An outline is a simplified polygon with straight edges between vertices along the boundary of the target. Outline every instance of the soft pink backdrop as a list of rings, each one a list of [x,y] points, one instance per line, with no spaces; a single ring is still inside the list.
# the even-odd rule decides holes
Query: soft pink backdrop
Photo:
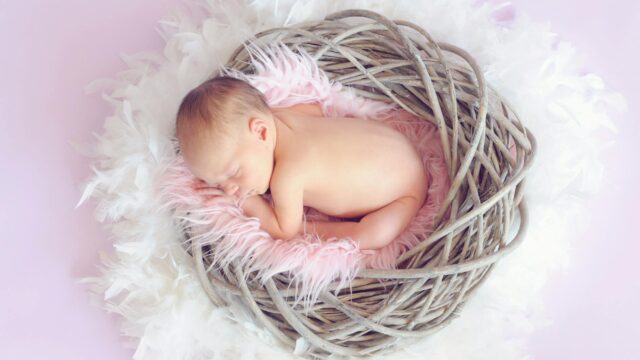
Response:
[[[0,43],[3,47],[0,62],[4,83],[0,90],[0,107],[3,130],[0,134],[0,169],[4,179],[0,188],[2,241],[4,249],[0,263],[0,278],[3,289],[0,298],[0,351],[4,359],[130,359],[133,352],[122,345],[126,340],[119,336],[118,318],[89,303],[85,287],[75,283],[78,278],[97,275],[98,251],[112,251],[109,236],[93,218],[94,202],[73,210],[80,195],[80,184],[90,176],[89,161],[75,152],[67,141],[86,143],[93,141],[92,132],[101,132],[103,119],[112,111],[98,95],[85,95],[83,88],[93,79],[113,76],[126,67],[117,54],[162,49],[163,42],[155,30],[157,21],[179,4],[180,0],[43,1],[25,2],[0,1]],[[607,175],[601,196],[592,201],[592,226],[581,230],[586,236],[572,245],[570,267],[566,273],[555,273],[545,289],[546,316],[554,320],[553,325],[534,334],[528,341],[535,359],[599,358],[622,359],[637,358],[636,342],[640,335],[638,328],[640,309],[635,305],[640,294],[640,281],[635,277],[640,238],[633,231],[639,219],[635,206],[640,200],[636,187],[640,180],[636,147],[640,126],[635,116],[640,95],[636,82],[639,78],[640,5],[632,0],[588,1],[517,0],[502,12],[502,21],[508,20],[516,12],[523,12],[536,21],[548,22],[561,39],[572,42],[585,60],[584,71],[601,75],[609,88],[626,94],[630,112],[616,120],[620,132],[617,144],[605,154]]]

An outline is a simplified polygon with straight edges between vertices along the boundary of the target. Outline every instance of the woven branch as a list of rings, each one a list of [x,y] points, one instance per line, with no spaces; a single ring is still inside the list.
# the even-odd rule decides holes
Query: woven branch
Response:
[[[282,342],[293,348],[298,338],[303,337],[310,345],[304,355],[314,358],[326,358],[329,354],[364,356],[392,351],[400,338],[421,338],[437,331],[458,317],[465,302],[489,275],[496,261],[513,251],[522,240],[527,227],[528,214],[523,195],[524,179],[532,164],[536,147],[535,138],[522,124],[507,102],[488,86],[477,63],[466,51],[447,43],[435,42],[425,30],[407,21],[392,21],[377,13],[364,10],[345,10],[326,16],[323,21],[302,23],[288,28],[275,28],[257,34],[249,41],[258,44],[280,41],[293,50],[301,47],[314,58],[329,78],[353,89],[358,95],[375,100],[396,103],[405,110],[438,127],[451,183],[450,189],[435,222],[435,231],[397,259],[397,270],[362,270],[348,288],[336,292],[333,285],[323,293],[308,313],[294,303],[294,289],[290,289],[291,274],[277,274],[263,286],[237,266],[224,269],[209,269],[211,261],[201,247],[192,245],[192,254],[202,283],[211,300],[218,306],[226,305],[215,290],[223,290],[242,299],[258,320]],[[247,73],[253,73],[245,46],[239,46],[225,66]],[[516,226],[517,234],[509,241],[510,230]],[[513,157],[510,147],[516,148]]]

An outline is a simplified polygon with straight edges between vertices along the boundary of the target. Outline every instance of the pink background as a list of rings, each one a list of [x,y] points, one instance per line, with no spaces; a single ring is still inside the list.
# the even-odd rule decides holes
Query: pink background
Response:
[[[92,132],[100,133],[104,119],[112,110],[98,95],[85,95],[83,88],[93,79],[112,76],[126,67],[117,54],[162,49],[163,43],[155,29],[157,21],[177,7],[180,0],[119,0],[103,1],[64,0],[60,1],[2,2],[0,9],[0,43],[3,47],[0,59],[4,85],[0,89],[2,129],[0,133],[0,171],[5,174],[0,188],[3,253],[0,263],[2,291],[0,298],[0,351],[5,359],[130,359],[134,351],[124,348],[125,339],[119,336],[118,318],[89,303],[85,287],[75,282],[78,278],[98,275],[98,251],[111,251],[110,235],[92,218],[93,202],[74,211],[82,182],[90,176],[89,161],[75,152],[68,142],[88,143],[93,141]],[[634,345],[639,337],[637,297],[640,293],[640,281],[635,277],[640,238],[633,231],[638,220],[636,205],[640,199],[636,186],[640,181],[638,162],[630,154],[635,154],[640,125],[635,116],[640,95],[636,82],[639,78],[640,4],[631,0],[591,1],[518,1],[503,11],[503,20],[518,12],[526,13],[536,21],[549,22],[561,40],[572,42],[586,60],[584,71],[602,76],[610,89],[623,93],[629,102],[629,113],[615,120],[620,131],[618,143],[606,153],[607,177],[600,197],[592,201],[592,224],[581,241],[572,243],[569,271],[555,273],[545,289],[545,314],[554,321],[553,325],[537,332],[528,340],[535,359],[588,358],[630,359],[639,357]]]

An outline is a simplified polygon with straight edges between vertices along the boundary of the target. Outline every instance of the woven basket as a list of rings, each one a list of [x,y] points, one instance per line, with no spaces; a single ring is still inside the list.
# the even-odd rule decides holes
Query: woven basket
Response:
[[[435,231],[418,245],[398,258],[396,270],[362,270],[348,288],[336,292],[334,287],[324,292],[307,315],[300,306],[293,307],[294,289],[289,288],[292,274],[277,274],[262,287],[253,274],[244,274],[240,267],[207,271],[211,260],[202,255],[213,249],[188,244],[206,292],[217,306],[226,304],[215,291],[223,291],[240,297],[262,323],[273,335],[292,348],[302,336],[310,345],[304,354],[309,357],[324,358],[331,354],[362,356],[392,351],[398,339],[424,337],[444,327],[458,316],[465,301],[489,275],[495,262],[512,251],[522,240],[527,224],[527,212],[523,198],[523,183],[535,153],[535,140],[503,99],[488,87],[477,64],[467,52],[450,44],[436,43],[426,31],[408,21],[392,21],[374,12],[363,10],[347,10],[327,15],[323,21],[302,23],[288,28],[276,28],[256,34],[254,43],[279,41],[291,48],[300,47],[310,53],[329,78],[355,90],[358,95],[376,100],[396,103],[409,112],[438,126],[451,182],[451,188],[435,221]],[[247,73],[253,72],[243,45],[234,52],[226,66]]]

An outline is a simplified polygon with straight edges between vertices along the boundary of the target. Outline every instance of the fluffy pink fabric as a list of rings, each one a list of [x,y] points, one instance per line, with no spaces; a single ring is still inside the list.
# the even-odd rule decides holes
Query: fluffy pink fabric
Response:
[[[200,196],[191,190],[195,178],[184,165],[183,159],[179,155],[166,171],[161,188],[164,206],[171,207],[183,230],[188,230],[193,240],[203,244],[212,244],[212,251],[207,254],[215,267],[225,268],[233,261],[244,267],[246,274],[257,271],[257,278],[263,281],[279,273],[288,273],[298,292],[297,300],[304,299],[306,304],[314,303],[320,291],[336,280],[340,289],[349,283],[361,268],[395,268],[395,258],[418,243],[421,238],[433,231],[433,221],[450,185],[439,136],[434,125],[414,117],[394,104],[388,104],[356,96],[351,89],[344,87],[339,83],[332,83],[308,53],[298,48],[299,55],[280,43],[261,49],[253,44],[247,47],[257,73],[248,75],[224,67],[223,73],[247,81],[263,92],[270,107],[280,108],[302,103],[318,102],[322,107],[325,116],[359,117],[387,123],[405,134],[421,153],[431,181],[426,202],[404,233],[384,248],[377,250],[359,250],[356,243],[350,239],[320,239],[312,234],[305,234],[289,241],[275,240],[260,228],[259,219],[246,217],[239,208],[240,203],[202,207]],[[320,213],[310,208],[305,208],[305,219],[341,220]]]

